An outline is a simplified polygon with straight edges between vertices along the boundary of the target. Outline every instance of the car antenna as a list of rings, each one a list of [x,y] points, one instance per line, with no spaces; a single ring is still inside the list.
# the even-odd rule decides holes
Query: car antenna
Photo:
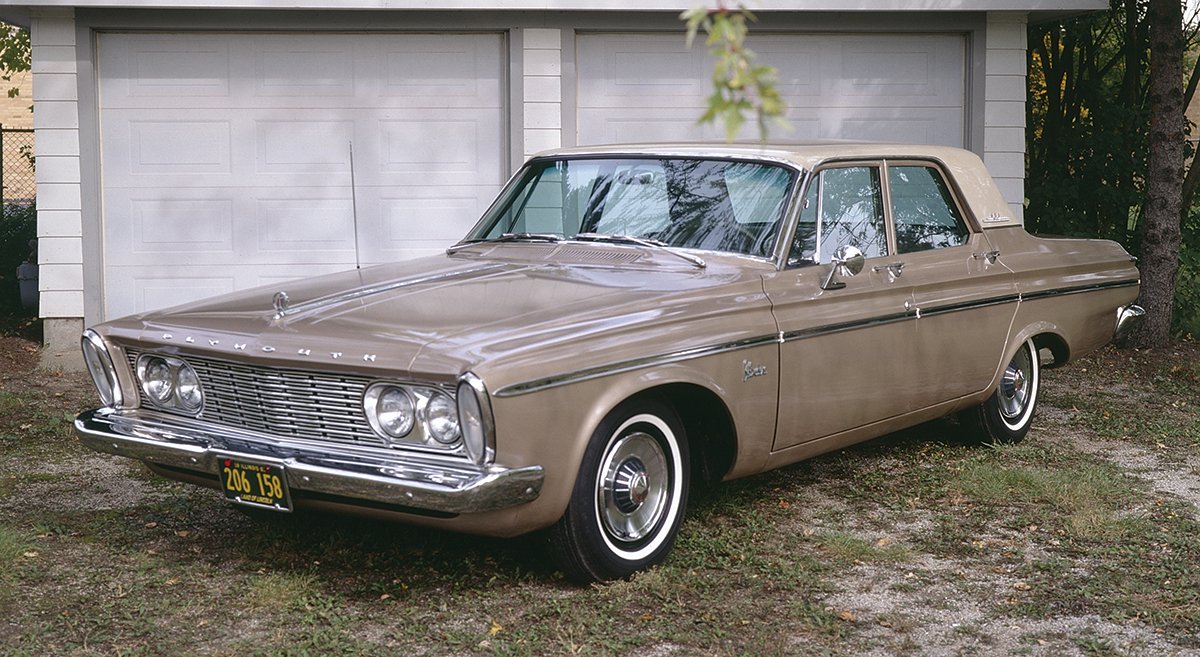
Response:
[[[349,140],[349,157],[351,194],[354,243],[355,265],[356,270],[361,270],[358,223],[357,218],[355,177],[354,164],[353,141]]]

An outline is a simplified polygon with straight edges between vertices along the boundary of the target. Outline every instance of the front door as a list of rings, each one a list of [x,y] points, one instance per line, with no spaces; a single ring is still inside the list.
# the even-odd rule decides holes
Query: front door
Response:
[[[780,353],[779,421],[775,442],[776,450],[857,427],[909,411],[908,400],[894,389],[908,378],[914,315],[909,290],[888,274],[892,260],[885,221],[881,163],[856,163],[824,169],[810,180],[785,269],[767,277],[764,284],[783,337]],[[828,282],[832,254],[839,246],[856,246],[866,257],[866,265],[858,276],[836,276]]]

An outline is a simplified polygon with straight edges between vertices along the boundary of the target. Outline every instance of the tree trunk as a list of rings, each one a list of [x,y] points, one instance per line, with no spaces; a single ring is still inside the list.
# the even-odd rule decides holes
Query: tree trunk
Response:
[[[1183,100],[1183,54],[1184,46],[1181,3],[1177,0],[1150,0],[1148,12],[1150,56],[1149,85],[1150,109],[1150,148],[1140,265],[1142,282],[1140,302],[1147,312],[1145,324],[1134,337],[1134,345],[1145,347],[1163,346],[1170,341],[1174,292],[1179,265],[1181,234],[1183,167],[1185,128]]]

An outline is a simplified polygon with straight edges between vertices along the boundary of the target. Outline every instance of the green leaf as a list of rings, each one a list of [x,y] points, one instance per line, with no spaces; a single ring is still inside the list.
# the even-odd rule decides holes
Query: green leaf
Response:
[[[772,67],[756,63],[757,53],[744,45],[749,32],[748,23],[757,21],[756,17],[741,4],[734,11],[719,5],[714,9],[700,6],[681,13],[679,17],[688,27],[687,44],[691,49],[695,37],[702,28],[706,33],[706,46],[714,59],[712,79],[714,92],[706,100],[707,108],[698,120],[699,125],[721,122],[727,141],[733,142],[749,116],[753,116],[759,128],[760,140],[766,141],[769,124],[788,126],[782,119],[786,106],[776,87],[777,71]]]

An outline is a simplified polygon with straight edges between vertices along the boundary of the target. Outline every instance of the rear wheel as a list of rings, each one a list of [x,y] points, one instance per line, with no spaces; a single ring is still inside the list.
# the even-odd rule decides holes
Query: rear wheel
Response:
[[[566,513],[551,531],[552,549],[560,567],[573,580],[585,583],[623,578],[662,561],[671,549],[686,506],[689,478],[687,441],[679,418],[669,406],[652,400],[631,400],[620,405],[602,421],[590,440]]]
[[[1023,344],[1006,367],[996,390],[981,406],[962,412],[960,419],[970,432],[972,438],[981,442],[996,444],[1009,444],[1016,443],[1023,439],[1029,430],[1035,410],[1040,382],[1040,364],[1037,348],[1031,338]]]

